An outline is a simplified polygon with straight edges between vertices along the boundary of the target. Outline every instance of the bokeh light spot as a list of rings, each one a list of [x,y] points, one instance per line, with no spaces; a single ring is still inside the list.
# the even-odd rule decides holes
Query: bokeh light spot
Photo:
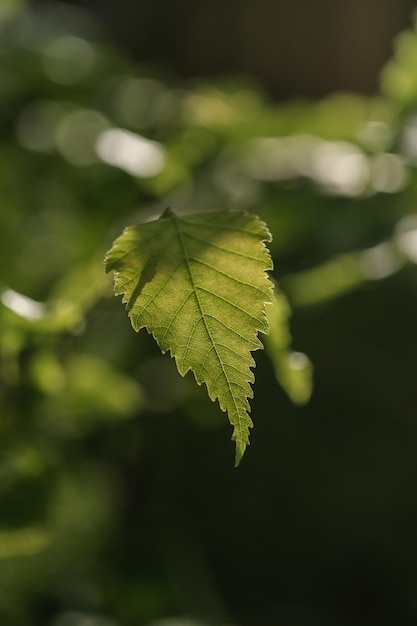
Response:
[[[410,215],[401,219],[398,223],[396,229],[396,242],[401,252],[412,262],[417,263],[417,215]]]
[[[337,141],[333,142],[322,142],[314,152],[313,169],[315,179],[330,192],[338,193],[349,196],[357,196],[364,192],[368,184],[370,175],[370,170],[368,160],[364,154],[355,146],[347,142]]]
[[[105,163],[118,167],[135,176],[146,178],[154,176],[160,173],[164,167],[165,163],[165,152],[163,146],[159,143],[122,129],[112,128],[101,133],[96,142],[96,150],[98,155]]]
[[[375,191],[389,193],[395,193],[401,190],[405,185],[407,181],[407,170],[403,159],[397,155],[388,153],[384,153],[375,156],[371,162],[371,185]]]
[[[95,60],[95,51],[92,45],[87,41],[79,37],[73,35],[69,35],[53,40],[46,48],[43,60],[43,66],[45,73],[50,80],[58,84],[71,85],[88,75],[94,64]]]
[[[97,156],[95,150],[95,142],[97,137],[108,125],[106,118],[97,111],[88,109],[78,109],[66,115],[62,120],[58,126],[55,135],[55,141],[58,148],[64,158],[73,165],[82,166],[86,166],[94,164],[97,160]]]
[[[397,271],[401,264],[394,246],[391,242],[385,242],[366,250],[361,253],[360,258],[361,267],[365,278],[372,280],[379,280],[391,275]]]
[[[45,305],[11,289],[7,289],[1,294],[0,299],[4,306],[5,306],[21,317],[30,321],[40,320],[45,314]]]

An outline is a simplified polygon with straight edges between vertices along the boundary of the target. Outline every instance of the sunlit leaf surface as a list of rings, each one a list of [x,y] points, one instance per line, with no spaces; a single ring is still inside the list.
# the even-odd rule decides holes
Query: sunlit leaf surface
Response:
[[[262,347],[257,333],[268,331],[264,305],[271,300],[271,284],[265,272],[273,267],[269,254],[263,242],[271,238],[265,224],[254,215],[241,212],[207,212],[178,217],[168,209],[160,220],[126,228],[123,234],[116,240],[105,261],[107,271],[115,270],[115,294],[122,295],[132,323],[136,331],[144,327],[153,334],[163,352],[170,351],[182,376],[191,369],[198,383],[205,383],[211,400],[218,399],[221,409],[227,411],[229,419],[234,428],[232,439],[236,442],[236,464],[238,464],[249,442],[249,429],[252,425],[248,398],[253,396],[251,385],[255,379],[250,367],[256,365],[250,352]]]

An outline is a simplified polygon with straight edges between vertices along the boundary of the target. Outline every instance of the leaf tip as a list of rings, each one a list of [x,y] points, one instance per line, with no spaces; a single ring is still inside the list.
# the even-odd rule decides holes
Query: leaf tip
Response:
[[[163,219],[171,217],[175,217],[176,215],[172,207],[168,206],[161,215],[159,219]]]
[[[243,457],[244,453],[246,449],[246,444],[241,442],[240,444],[236,442],[236,446],[235,463],[234,468],[238,467]]]

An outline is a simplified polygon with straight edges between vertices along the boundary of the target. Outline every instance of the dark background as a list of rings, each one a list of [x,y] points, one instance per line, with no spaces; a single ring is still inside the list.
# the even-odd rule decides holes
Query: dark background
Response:
[[[179,0],[174,3],[164,0],[91,0],[68,2],[88,9],[101,20],[111,38],[128,51],[134,59],[161,61],[181,76],[206,76],[240,72],[254,76],[276,99],[298,96],[319,96],[338,90],[350,90],[368,94],[376,92],[378,84],[378,72],[391,54],[393,36],[411,24],[411,13],[416,4],[411,0],[304,0],[229,0],[225,2],[218,0]],[[47,4],[39,0],[34,4]]]

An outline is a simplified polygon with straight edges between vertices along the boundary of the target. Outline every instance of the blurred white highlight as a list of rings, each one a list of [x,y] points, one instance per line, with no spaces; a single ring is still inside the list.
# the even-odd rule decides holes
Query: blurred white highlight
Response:
[[[360,195],[366,191],[370,182],[371,168],[367,157],[355,144],[345,141],[327,141],[313,135],[297,135],[288,137],[266,137],[255,140],[250,144],[250,151],[245,163],[249,175],[259,180],[270,181],[280,181],[303,176],[311,179],[320,185],[329,193],[350,196]],[[391,162],[379,164],[379,170],[385,166],[385,170],[379,174],[379,180],[386,175],[385,171],[391,165],[390,173],[395,166],[397,177],[393,182],[386,183],[390,187],[401,184],[396,180],[400,175],[397,171],[400,167],[398,162]]]
[[[396,236],[395,236],[398,247],[402,253],[412,262],[417,263],[417,215],[410,215],[401,219],[398,223],[396,229]]]
[[[41,319],[45,314],[45,308],[44,304],[34,300],[11,289],[6,289],[1,295],[0,299],[3,305],[21,317],[30,321],[35,321]]]
[[[96,150],[98,155],[105,163],[118,167],[132,175],[145,178],[155,176],[161,172],[165,165],[166,159],[164,150],[161,144],[125,130],[115,128],[111,128],[100,133],[96,142]]]
[[[401,143],[401,148],[404,153],[411,161],[415,163],[417,159],[417,117],[413,115],[407,122],[404,128]]]
[[[370,174],[370,170],[368,161],[366,157],[357,147],[350,143],[341,141],[336,142],[324,141],[316,149],[313,156],[313,177],[320,183],[330,191],[349,196],[355,196],[365,191],[369,182]]]
[[[360,262],[363,274],[367,279],[374,280],[382,279],[395,273],[399,268],[401,264],[394,245],[390,242],[384,242],[362,252],[360,256]]]
[[[299,371],[306,369],[309,366],[310,362],[307,356],[303,352],[293,351],[288,356],[288,365],[291,369]]]

